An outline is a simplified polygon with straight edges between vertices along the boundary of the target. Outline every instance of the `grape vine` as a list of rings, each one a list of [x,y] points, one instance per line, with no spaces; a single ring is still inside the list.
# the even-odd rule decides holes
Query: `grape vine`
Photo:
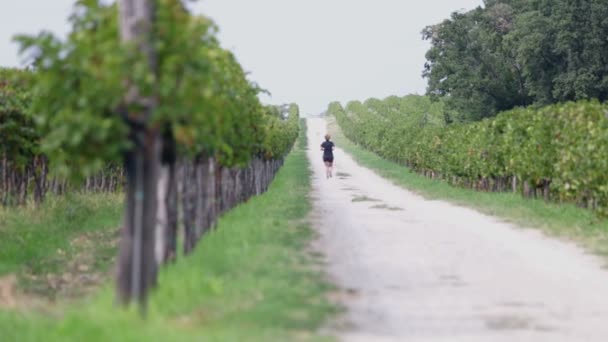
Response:
[[[73,29],[65,41],[45,32],[32,36],[19,36],[23,54],[31,55],[35,72],[30,109],[40,135],[40,152],[49,158],[56,173],[65,177],[78,178],[90,176],[112,164],[124,165],[126,205],[117,281],[119,299],[125,304],[137,299],[144,309],[148,292],[156,283],[157,265],[175,258],[178,220],[181,216],[185,231],[184,252],[189,252],[222,212],[265,190],[297,137],[299,111],[296,105],[280,108],[262,105],[258,98],[261,89],[248,80],[245,72],[232,53],[222,48],[216,36],[217,26],[208,18],[191,14],[180,0],[120,0],[116,5],[106,5],[97,0],[78,0],[70,20]]]
[[[455,185],[469,187],[483,191],[507,191],[522,192],[525,197],[537,197],[572,202],[594,210],[601,215],[608,215],[608,177],[604,171],[608,166],[603,156],[608,152],[608,106],[597,101],[572,102],[539,108],[529,107],[503,112],[494,118],[466,124],[443,124],[441,103],[433,103],[426,97],[409,96],[402,98],[391,97],[385,100],[369,100],[364,104],[352,101],[344,108],[338,103],[330,104],[329,113],[335,116],[346,136],[353,141],[390,160],[404,164],[416,171],[433,178],[443,179]]]

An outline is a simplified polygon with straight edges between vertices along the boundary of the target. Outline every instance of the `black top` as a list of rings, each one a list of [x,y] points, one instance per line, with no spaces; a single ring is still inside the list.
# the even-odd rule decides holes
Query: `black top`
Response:
[[[334,143],[330,141],[326,141],[321,144],[321,148],[323,148],[324,152],[324,157],[333,158],[333,153]]]

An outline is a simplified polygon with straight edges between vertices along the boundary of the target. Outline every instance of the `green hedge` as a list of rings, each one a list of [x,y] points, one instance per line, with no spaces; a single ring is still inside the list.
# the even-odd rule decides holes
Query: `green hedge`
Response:
[[[351,102],[344,108],[338,103],[331,103],[329,113],[334,115],[347,137],[358,144],[388,159],[405,164],[414,170],[434,178],[444,179],[452,183],[486,191],[521,191],[527,197],[541,196],[547,199],[572,202],[595,210],[602,215],[608,215],[608,127],[608,106],[597,101],[572,102],[540,108],[522,108],[501,113],[497,117],[473,123],[445,125],[441,119],[441,105],[420,96],[409,96],[402,98],[389,98],[383,101],[369,100],[365,103]]]

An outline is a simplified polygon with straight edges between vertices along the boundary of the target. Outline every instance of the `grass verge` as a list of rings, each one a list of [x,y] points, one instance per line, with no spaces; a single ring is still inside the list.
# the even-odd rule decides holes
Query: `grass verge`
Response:
[[[55,256],[58,250],[69,252],[71,248],[70,240],[80,234],[91,233],[118,228],[122,211],[122,197],[118,194],[98,194],[94,195],[74,194],[67,197],[50,198],[39,208],[32,207],[16,208],[0,208],[0,276],[7,273],[23,271],[24,267],[30,269],[36,273],[43,273],[55,271],[62,265]]]
[[[0,281],[5,288],[11,287],[11,292],[16,288],[28,295],[34,295],[53,300],[76,296],[91,289],[101,282],[113,261],[116,250],[116,240],[122,209],[122,199],[120,194],[74,194],[67,196],[50,198],[40,207],[0,208]],[[0,306],[9,299],[0,300]]]
[[[443,199],[455,204],[474,208],[479,211],[525,227],[539,228],[550,235],[557,236],[578,242],[598,254],[608,258],[608,220],[600,220],[593,212],[567,204],[548,203],[541,200],[531,200],[522,198],[519,194],[507,193],[493,193],[479,192],[468,189],[454,187],[443,181],[433,180],[417,174],[399,164],[386,160],[375,154],[360,147],[346,138],[333,118],[328,118],[328,126],[336,143],[354,158],[360,164],[375,171],[380,175],[429,199]]]
[[[113,305],[113,290],[109,284],[97,295],[77,305],[70,304],[57,316],[31,312],[0,311],[1,341],[248,341],[330,340],[314,333],[336,309],[325,300],[325,295],[331,288],[317,271],[314,259],[306,250],[313,233],[306,220],[311,207],[307,198],[310,188],[310,172],[301,139],[286,161],[267,193],[255,198],[231,211],[220,220],[217,230],[210,233],[201,241],[192,255],[181,259],[161,272],[158,289],[151,296],[146,320],[141,319],[134,309],[120,310]]]

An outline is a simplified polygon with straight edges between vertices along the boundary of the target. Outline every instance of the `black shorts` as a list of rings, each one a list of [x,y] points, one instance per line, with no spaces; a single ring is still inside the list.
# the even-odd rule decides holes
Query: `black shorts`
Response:
[[[333,156],[329,157],[328,156],[324,156],[323,159],[324,163],[325,162],[333,163],[334,159]]]

